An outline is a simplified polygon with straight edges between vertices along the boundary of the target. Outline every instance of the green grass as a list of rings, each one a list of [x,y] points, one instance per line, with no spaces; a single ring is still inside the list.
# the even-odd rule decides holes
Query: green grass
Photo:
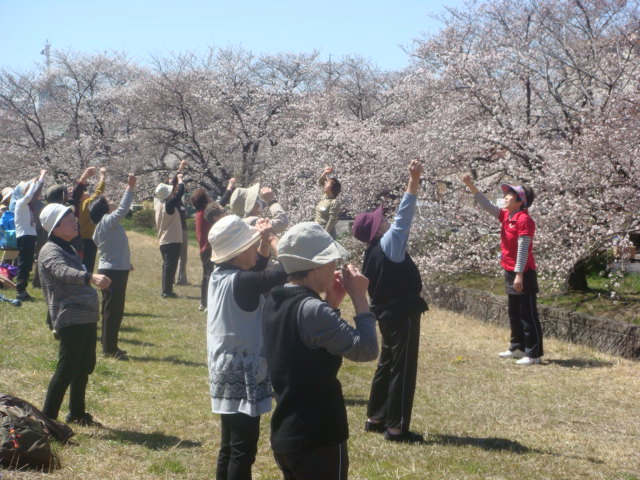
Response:
[[[340,375],[346,399],[351,435],[349,442],[351,480],[498,479],[596,479],[629,480],[640,478],[640,416],[637,411],[640,387],[640,364],[612,357],[582,346],[545,338],[545,361],[541,367],[524,368],[497,358],[496,353],[505,348],[509,335],[505,329],[434,308],[423,316],[418,379],[411,429],[428,435],[425,446],[389,444],[379,435],[362,432],[367,400],[375,363],[344,362]],[[125,362],[100,357],[87,391],[88,409],[106,428],[75,427],[76,435],[70,445],[54,445],[63,468],[51,473],[0,471],[3,479],[61,479],[174,479],[197,480],[214,478],[219,436],[219,418],[211,413],[206,368],[205,316],[197,311],[199,285],[176,287],[179,299],[165,300],[160,297],[160,257],[155,238],[130,232],[133,262],[137,269],[130,276],[126,313],[121,334],[121,347],[129,351],[131,361]],[[41,407],[55,363],[58,345],[44,325],[45,314],[41,291],[32,291],[39,301],[17,308],[0,303],[0,392],[14,394]],[[281,478],[269,449],[269,414],[261,422],[261,437],[253,478],[259,480]],[[201,274],[196,248],[190,248],[189,281],[196,282]],[[351,305],[345,304],[342,309],[348,317]],[[66,415],[66,398],[60,416]]]
[[[561,293],[555,292],[542,282],[539,303],[598,316],[610,318],[635,324],[640,324],[640,274],[634,273],[621,274],[617,277],[608,278],[595,273],[587,278],[589,289],[586,293],[574,291]],[[499,295],[504,295],[503,276],[493,277],[477,274],[443,276],[444,281],[450,281],[462,287],[486,291]],[[611,296],[612,289],[615,290],[615,296]]]

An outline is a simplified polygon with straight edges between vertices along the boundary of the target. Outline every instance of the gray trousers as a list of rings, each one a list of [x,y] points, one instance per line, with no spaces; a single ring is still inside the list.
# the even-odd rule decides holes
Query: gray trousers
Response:
[[[188,249],[188,233],[186,229],[182,229],[182,241],[179,260],[178,263],[177,275],[176,284],[184,284],[188,283],[186,270]]]

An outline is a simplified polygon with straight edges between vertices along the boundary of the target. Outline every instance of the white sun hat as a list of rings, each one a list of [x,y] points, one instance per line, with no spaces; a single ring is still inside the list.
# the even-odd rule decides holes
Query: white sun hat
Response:
[[[163,201],[170,196],[173,186],[168,184],[163,183],[159,183],[161,184],[158,184],[155,190],[155,196],[161,201]]]
[[[208,235],[208,240],[212,248],[212,255],[211,260],[215,263],[222,263],[231,259],[242,253],[254,244],[260,240],[260,232],[255,228],[250,226],[237,215],[227,215],[216,222],[211,228]]]
[[[65,216],[69,211],[73,212],[73,207],[64,205],[57,203],[52,203],[45,206],[42,210],[39,216],[42,225],[49,235],[51,235],[52,231],[57,225],[64,215]]]

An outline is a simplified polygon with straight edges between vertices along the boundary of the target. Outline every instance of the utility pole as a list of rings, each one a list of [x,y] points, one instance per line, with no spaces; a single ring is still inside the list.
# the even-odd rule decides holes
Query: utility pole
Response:
[[[40,54],[45,56],[45,62],[47,70],[47,75],[50,71],[51,63],[51,45],[48,39],[47,38],[44,49],[40,52]]]

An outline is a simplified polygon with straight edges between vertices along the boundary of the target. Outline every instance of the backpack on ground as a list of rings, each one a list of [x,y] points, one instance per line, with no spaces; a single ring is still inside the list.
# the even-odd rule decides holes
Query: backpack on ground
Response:
[[[59,466],[57,459],[51,451],[48,433],[45,429],[43,423],[28,414],[21,408],[14,406],[0,406],[0,464],[9,468],[19,468],[27,466],[44,470],[53,470]]]

